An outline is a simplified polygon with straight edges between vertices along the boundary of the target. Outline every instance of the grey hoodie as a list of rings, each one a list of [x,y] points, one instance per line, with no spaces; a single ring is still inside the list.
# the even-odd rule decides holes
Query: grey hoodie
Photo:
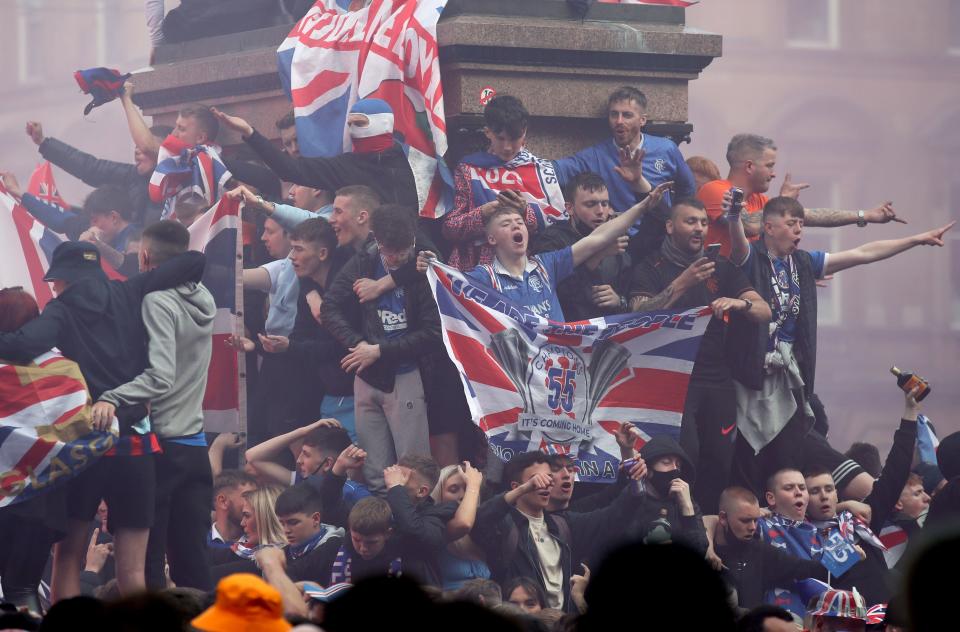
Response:
[[[100,399],[118,406],[150,402],[152,429],[162,439],[191,436],[203,431],[203,416],[202,407],[212,349],[212,332],[217,309],[212,294],[200,283],[187,283],[168,290],[150,292],[143,300],[142,315],[149,339],[147,368],[133,380],[101,395]]]

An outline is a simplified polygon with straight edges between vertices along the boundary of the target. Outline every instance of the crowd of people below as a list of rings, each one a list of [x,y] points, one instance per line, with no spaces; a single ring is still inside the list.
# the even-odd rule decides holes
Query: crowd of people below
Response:
[[[56,295],[41,312],[32,296],[17,287],[0,290],[0,359],[44,370],[39,358],[53,349],[79,366],[92,400],[86,423],[101,433],[120,422],[114,447],[72,478],[0,511],[0,580],[5,601],[49,614],[44,629],[81,616],[120,621],[142,616],[175,629],[233,630],[241,619],[271,630],[309,619],[332,631],[409,615],[421,626],[606,630],[633,618],[642,628],[773,630],[800,620],[811,630],[852,630],[886,622],[886,629],[922,629],[926,611],[902,581],[925,534],[948,525],[959,510],[960,435],[945,437],[933,461],[916,447],[930,424],[919,413],[920,388],[910,388],[884,463],[875,447],[859,444],[844,454],[829,443],[827,412],[816,394],[817,284],[839,271],[891,257],[917,246],[940,246],[952,225],[830,253],[800,248],[805,227],[901,223],[890,201],[865,210],[805,209],[789,173],[776,197],[768,197],[778,150],[773,140],[749,132],[730,139],[725,178],[707,157],[684,159],[674,142],[645,133],[647,97],[628,85],[608,96],[610,138],[568,157],[547,161],[525,148],[530,115],[517,96],[497,95],[483,109],[487,149],[462,157],[454,170],[455,206],[440,220],[420,218],[414,174],[393,135],[393,111],[380,99],[358,100],[345,121],[354,150],[331,159],[300,156],[293,113],[276,122],[279,145],[241,118],[204,105],[184,106],[173,128],[148,127],[133,101],[134,87],[128,80],[120,100],[135,146],[133,165],[104,161],[45,134],[39,121],[25,127],[41,156],[95,188],[81,208],[61,210],[2,173],[4,189],[39,221],[69,239],[55,249],[47,275]],[[576,458],[530,451],[501,462],[472,418],[460,376],[444,345],[441,318],[423,272],[438,259],[537,316],[563,323],[632,312],[710,307],[713,313],[692,368],[680,428],[646,437],[632,421],[611,427],[622,459],[615,484],[578,483]],[[188,190],[157,200],[150,188],[160,154],[172,148],[214,147],[221,126],[239,133],[245,146],[223,156],[232,178],[219,192],[244,204],[244,333],[221,342],[246,355],[247,433],[205,434],[203,407],[218,307],[203,282],[205,257],[189,250],[191,225],[210,205]],[[104,261],[129,278],[109,282]],[[124,599],[106,606],[79,595]]]

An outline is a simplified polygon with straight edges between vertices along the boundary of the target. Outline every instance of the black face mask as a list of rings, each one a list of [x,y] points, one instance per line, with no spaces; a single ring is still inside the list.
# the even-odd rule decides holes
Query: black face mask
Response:
[[[652,472],[650,483],[660,496],[664,499],[668,497],[672,481],[681,477],[679,469],[674,469],[666,472],[662,472],[654,470]]]

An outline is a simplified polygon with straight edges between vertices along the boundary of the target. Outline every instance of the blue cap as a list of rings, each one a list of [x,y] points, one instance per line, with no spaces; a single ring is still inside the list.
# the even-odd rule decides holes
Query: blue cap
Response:
[[[381,99],[371,98],[366,98],[356,101],[350,110],[350,113],[364,114],[368,115],[379,114],[393,114],[391,107],[387,102]]]

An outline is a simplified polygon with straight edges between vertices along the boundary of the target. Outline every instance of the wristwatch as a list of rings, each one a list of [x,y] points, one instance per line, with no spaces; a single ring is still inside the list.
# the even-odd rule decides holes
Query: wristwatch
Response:
[[[857,226],[861,228],[865,227],[868,223],[866,219],[864,210],[859,210],[857,213]]]
[[[742,311],[746,311],[749,312],[752,308],[752,304],[754,303],[748,299],[740,299],[743,300],[746,305],[746,308]]]

